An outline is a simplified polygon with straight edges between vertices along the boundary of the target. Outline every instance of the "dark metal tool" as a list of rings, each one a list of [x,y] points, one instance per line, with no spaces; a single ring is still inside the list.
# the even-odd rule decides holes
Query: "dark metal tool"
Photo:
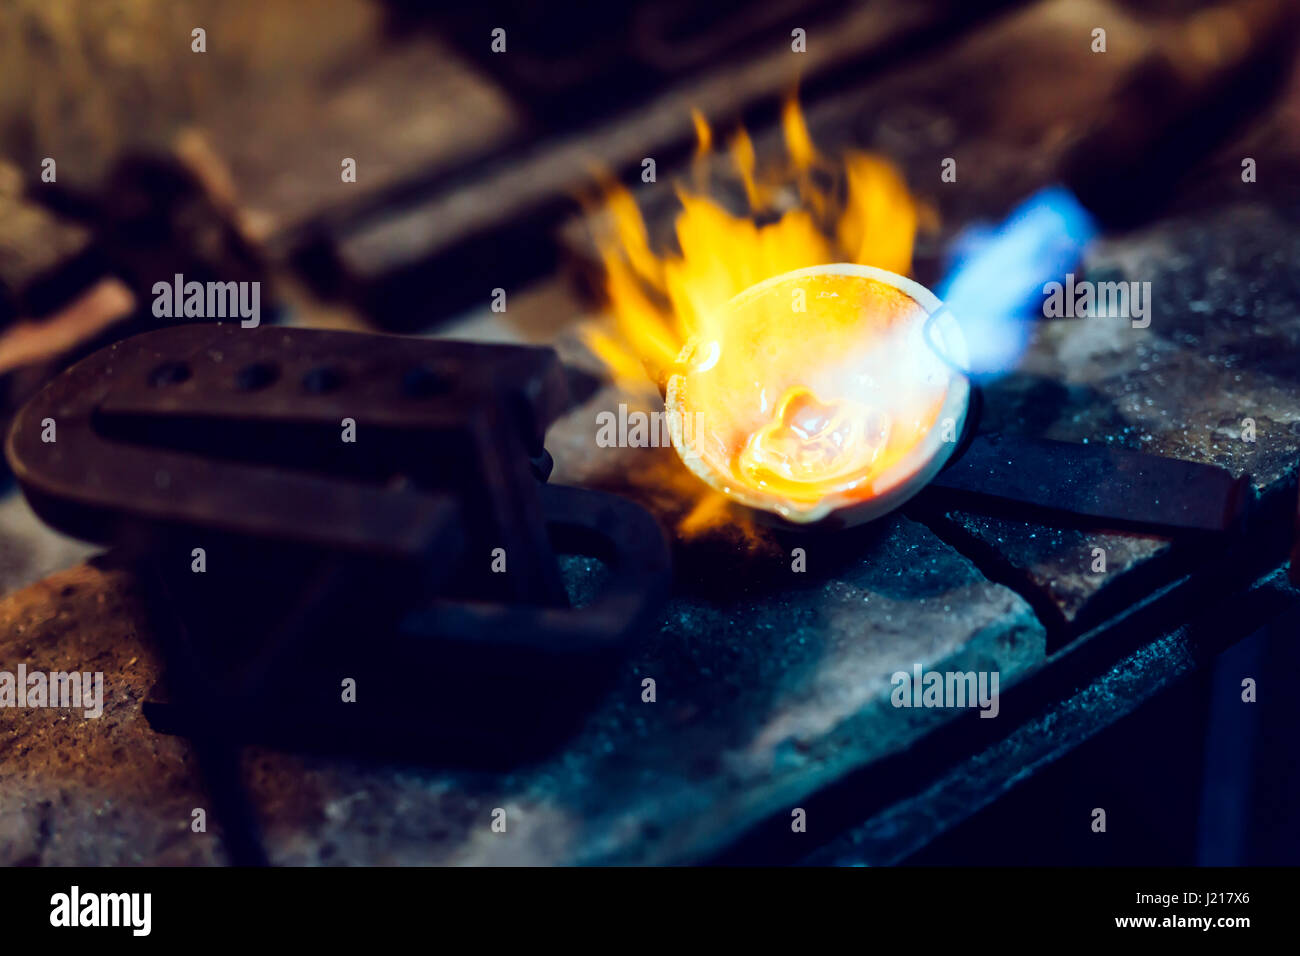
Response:
[[[941,508],[954,507],[976,512],[1013,511],[1019,519],[1037,519],[1049,524],[1081,525],[1184,537],[1215,537],[1241,531],[1254,499],[1251,479],[1214,465],[1171,458],[1100,443],[1086,444],[981,429],[985,404],[981,387],[971,390],[970,409],[957,447],[945,466],[922,491],[922,499]]]
[[[1249,478],[1236,478],[1218,466],[1157,456],[1101,444],[1084,444],[996,434],[978,434],[929,485],[931,493],[978,511],[981,503],[1011,503],[1023,518],[1037,511],[1049,521],[1063,516],[1101,526],[1167,533],[1198,532],[1228,532],[1239,526],[1251,495]]]
[[[147,563],[172,622],[160,629],[168,668],[166,696],[148,711],[158,727],[234,740],[259,739],[316,749],[431,754],[493,759],[544,747],[601,690],[630,638],[659,608],[670,578],[667,544],[652,516],[630,501],[592,491],[546,485],[545,429],[568,405],[564,373],[551,349],[407,339],[325,331],[217,324],[174,327],[129,339],[88,357],[49,384],[16,418],[5,451],[30,504],[44,520],[67,533],[124,547]],[[605,568],[605,585],[586,607],[571,608],[558,561],[563,554],[592,556]]]

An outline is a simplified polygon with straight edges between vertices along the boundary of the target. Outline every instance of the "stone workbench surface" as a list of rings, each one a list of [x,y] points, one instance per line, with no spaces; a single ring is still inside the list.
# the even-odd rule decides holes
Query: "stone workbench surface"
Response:
[[[810,551],[813,565],[792,585],[788,559],[765,552],[737,552],[736,578],[768,583],[751,593],[675,598],[578,735],[552,756],[506,773],[462,772],[294,756],[261,749],[247,750],[245,768],[273,862],[286,864],[684,862],[713,852],[763,818],[789,813],[822,786],[901,747],[954,712],[891,707],[891,674],[914,669],[998,671],[1003,690],[1043,659],[1045,633],[1023,599],[983,578],[971,564],[920,525],[897,516],[830,549]],[[36,670],[85,669],[104,671],[105,711],[98,720],[55,709],[4,711],[0,743],[0,863],[87,864],[216,862],[224,858],[215,834],[191,832],[192,809],[208,805],[187,743],[152,731],[139,709],[158,672],[131,573],[93,563],[61,572],[0,601],[0,661]],[[579,559],[569,566],[571,584],[580,590],[595,571]],[[490,828],[495,808],[506,810],[506,833]],[[656,701],[643,702],[643,679],[655,679]]]

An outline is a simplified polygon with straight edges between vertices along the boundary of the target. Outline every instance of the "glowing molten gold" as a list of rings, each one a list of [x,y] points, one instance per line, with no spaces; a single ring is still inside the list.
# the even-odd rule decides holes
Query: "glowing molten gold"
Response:
[[[788,390],[777,406],[772,421],[753,432],[741,453],[737,471],[756,488],[791,498],[821,499],[827,487],[866,470],[883,450],[889,434],[888,418],[848,398],[822,403],[811,390],[796,385]]]

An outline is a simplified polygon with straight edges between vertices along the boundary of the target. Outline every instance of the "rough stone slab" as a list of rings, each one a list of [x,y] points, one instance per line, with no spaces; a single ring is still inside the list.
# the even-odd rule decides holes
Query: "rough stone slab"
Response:
[[[1088,739],[1157,699],[1175,684],[1214,659],[1219,665],[1256,642],[1235,643],[1261,627],[1273,628],[1277,634],[1287,634],[1287,607],[1293,607],[1300,594],[1281,569],[1261,577],[1233,602],[1227,602],[1134,650],[1082,687],[1057,699],[1050,707],[986,749],[957,764],[922,792],[890,807],[821,848],[803,862],[815,865],[892,865],[908,861],[908,857],[979,812]]]
[[[786,557],[741,552],[729,565],[713,559],[713,577],[755,582],[746,596],[727,591],[712,599],[689,592],[670,601],[663,622],[624,668],[613,690],[575,738],[540,764],[503,774],[464,773],[251,751],[246,766],[273,860],[283,863],[504,863],[665,862],[697,859],[769,815],[785,812],[835,778],[896,750],[953,715],[954,711],[894,709],[889,703],[890,675],[919,663],[930,669],[998,670],[1002,691],[1044,658],[1045,633],[1027,605],[1011,591],[988,582],[963,558],[921,526],[896,516],[848,542],[834,555],[810,545],[810,571],[795,584]],[[128,578],[80,566],[0,601],[4,666],[102,668],[111,704],[100,720],[74,719],[52,712],[5,712],[0,857],[7,863],[217,862],[211,834],[187,834],[190,807],[203,805],[185,742],[153,733],[138,711],[157,669]],[[505,807],[510,827],[505,835],[491,832],[491,810]],[[645,676],[657,682],[657,702],[640,700]],[[573,568],[581,578],[598,570],[585,560]]]
[[[51,576],[0,601],[0,669],[14,674],[21,662],[31,671],[101,671],[105,675],[103,716],[87,720],[83,711],[52,709],[0,709],[0,863],[7,865],[183,865],[225,862],[214,825],[205,833],[191,832],[192,809],[208,806],[185,741],[152,733],[139,709],[157,675],[157,665],[142,625],[143,611],[128,574],[106,567],[81,565]]]
[[[292,766],[293,795],[266,798],[273,856],[286,862],[316,862],[325,844],[343,859],[378,862],[541,863],[677,862],[696,859],[770,814],[789,812],[800,800],[845,773],[904,746],[952,713],[895,709],[888,703],[889,674],[919,661],[929,668],[999,669],[1004,688],[1042,659],[1045,634],[1027,606],[1010,591],[991,584],[925,529],[900,517],[863,546],[852,567],[812,579],[797,592],[712,601],[691,597],[672,600],[662,626],[627,667],[611,696],[560,754],[534,768],[499,777],[407,773],[368,775],[350,766],[263,754],[258,765],[267,790],[275,790]],[[304,842],[299,820],[312,804],[323,817],[316,832]],[[490,812],[505,807],[512,829],[505,835],[490,832]],[[641,702],[641,680],[656,679],[658,702]]]
[[[1271,208],[1240,203],[1195,217],[1171,219],[1134,235],[1102,244],[1084,268],[1097,281],[1150,281],[1153,299],[1150,328],[1138,329],[1120,317],[1062,320],[1043,325],[1019,372],[986,391],[987,427],[1069,441],[1105,442],[1169,457],[1217,464],[1237,475],[1247,474],[1263,500],[1293,498],[1300,459],[1300,314],[1295,266],[1300,262],[1300,224]],[[1053,528],[1033,522],[952,511],[947,516],[964,533],[1025,574],[1047,596],[1067,625],[1096,622],[1086,610],[1127,575],[1151,573],[1152,562],[1170,557],[1171,545],[1165,538]],[[1106,549],[1107,573],[1091,573],[1093,547]],[[1256,441],[1242,440],[1243,421],[1255,422]]]

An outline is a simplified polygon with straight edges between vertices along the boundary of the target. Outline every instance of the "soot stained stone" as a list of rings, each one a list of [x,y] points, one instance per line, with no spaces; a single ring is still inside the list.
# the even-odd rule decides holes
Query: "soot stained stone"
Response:
[[[215,821],[187,742],[152,732],[141,712],[141,705],[158,676],[158,665],[143,625],[144,611],[130,575],[103,562],[60,571],[0,601],[0,669],[14,674],[25,663],[28,673],[60,671],[103,672],[103,713],[97,718],[86,718],[82,709],[33,708],[0,710],[0,862],[4,865],[184,865],[225,863]],[[191,831],[193,809],[206,808],[209,816],[207,833]]]
[[[1236,475],[1249,474],[1264,509],[1294,497],[1300,454],[1300,315],[1296,264],[1300,262],[1300,225],[1275,210],[1239,203],[1196,218],[1170,220],[1125,238],[1103,242],[1085,265],[1085,273],[1151,283],[1150,327],[1140,330],[1121,317],[1060,320],[1043,324],[1020,371],[987,390],[985,422],[991,428],[1071,441],[1108,443],[1170,457],[1217,464]],[[1171,543],[1162,537],[1055,528],[1039,523],[953,510],[946,514],[962,536],[1009,566],[1043,594],[1047,606],[1069,630],[1090,626],[1106,614],[1105,595],[1129,577],[1146,575],[1152,585],[1160,583],[1162,563],[1171,557]],[[1092,548],[1106,549],[1106,573],[1092,572]],[[1256,441],[1243,441],[1244,419],[1255,422]]]
[[[782,812],[837,778],[898,749],[952,716],[952,711],[894,709],[889,700],[891,674],[920,663],[928,669],[997,669],[1004,689],[1042,660],[1046,636],[1031,610],[1012,591],[986,581],[972,565],[919,524],[895,516],[879,533],[860,540],[860,553],[830,574],[808,573],[804,586],[711,601],[691,593],[670,600],[661,623],[625,665],[615,686],[572,741],[539,764],[502,774],[369,769],[345,761],[306,759],[259,751],[256,777],[274,860],[286,863],[317,863],[320,845],[332,845],[344,859],[360,862],[541,863],[678,862],[701,858],[773,813]],[[507,811],[507,834],[491,832],[491,811],[499,806]],[[590,562],[573,562],[568,570],[578,577],[602,573]],[[642,702],[643,679],[655,679],[656,702]],[[309,835],[302,832],[303,817],[315,819]],[[788,560],[775,557],[791,578]]]
[[[805,578],[801,586],[709,600],[689,593],[670,600],[657,627],[622,668],[612,690],[573,739],[539,763],[503,772],[438,770],[248,749],[244,764],[273,862],[285,864],[679,862],[702,858],[770,815],[782,812],[841,776],[895,751],[954,716],[954,710],[897,709],[890,705],[891,673],[919,664],[928,669],[997,670],[1004,690],[1043,660],[1045,632],[1023,599],[982,577],[972,564],[920,525],[896,515],[854,541],[829,569],[815,570],[819,548],[808,544],[814,570],[795,576],[786,557],[776,556],[784,576]],[[56,711],[7,713],[0,781],[0,861],[81,864],[221,861],[214,835],[189,832],[190,810],[207,804],[187,742],[153,732],[138,708],[158,674],[143,614],[126,573],[78,566],[0,601],[4,666],[102,668],[108,701],[103,718],[91,721]],[[604,572],[597,562],[566,561],[572,593],[585,594]],[[492,810],[506,809],[507,833],[491,831]],[[657,701],[642,702],[642,680],[655,679]]]

